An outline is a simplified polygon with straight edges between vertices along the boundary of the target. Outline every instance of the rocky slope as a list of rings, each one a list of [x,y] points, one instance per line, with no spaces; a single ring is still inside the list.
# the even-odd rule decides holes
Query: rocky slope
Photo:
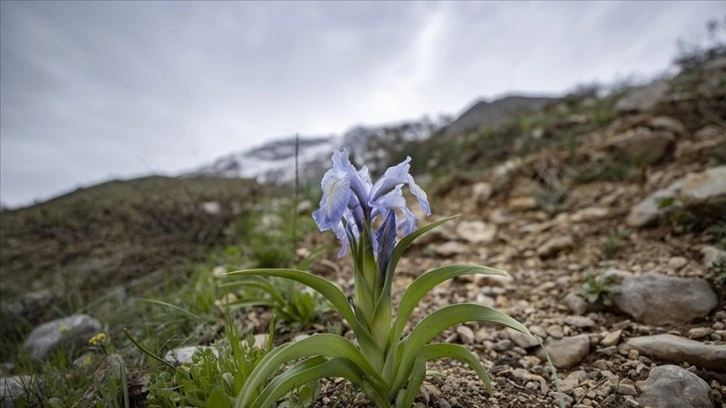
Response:
[[[452,158],[449,151],[431,150],[423,163],[447,171],[418,179],[429,193],[435,218],[452,214],[462,215],[421,240],[401,261],[394,291],[396,295],[425,270],[446,264],[477,263],[508,271],[511,278],[459,278],[434,289],[416,310],[416,318],[451,303],[474,302],[497,307],[526,324],[535,337],[526,337],[494,325],[467,324],[449,330],[437,340],[464,344],[477,353],[491,374],[495,392],[490,398],[472,372],[456,362],[444,360],[428,367],[433,371],[422,388],[418,406],[451,407],[646,407],[722,407],[726,392],[726,86],[726,61],[718,60],[702,71],[686,73],[652,88],[635,89],[607,100],[557,102],[542,115],[451,138],[447,142],[461,144],[460,156]],[[38,328],[25,338],[24,349],[41,359],[49,348],[86,341],[88,334],[104,324],[91,316],[78,315]],[[360,407],[370,404],[344,381],[324,381],[315,406]],[[310,268],[350,291],[352,283],[349,259],[338,260],[333,249]],[[21,368],[9,369],[0,386],[5,404],[19,396],[8,391],[19,385],[36,386]],[[139,406],[143,406],[150,393],[146,373],[136,373],[128,382]],[[240,325],[264,334],[270,317],[269,310],[261,309],[247,315]],[[332,234],[310,234],[298,250],[301,256],[333,239]],[[421,152],[436,141],[407,145]]]

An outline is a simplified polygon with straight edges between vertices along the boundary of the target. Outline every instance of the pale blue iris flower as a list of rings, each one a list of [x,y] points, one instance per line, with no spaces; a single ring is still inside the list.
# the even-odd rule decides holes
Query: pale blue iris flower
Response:
[[[431,214],[426,194],[414,181],[409,173],[411,157],[397,165],[389,168],[373,185],[367,167],[357,170],[351,163],[348,157],[348,153],[345,149],[332,154],[333,167],[324,174],[321,184],[323,194],[319,209],[313,212],[313,217],[321,231],[332,230],[343,243],[339,256],[344,255],[350,239],[358,239],[363,228],[372,228],[372,224],[377,216],[381,216],[384,221],[375,233],[371,231],[373,248],[378,260],[379,270],[383,273],[395,245],[396,234],[400,230],[405,236],[416,229],[417,218],[408,208],[402,190],[403,185],[407,185],[409,189],[418,201],[426,216]],[[397,216],[396,209],[401,216]]]

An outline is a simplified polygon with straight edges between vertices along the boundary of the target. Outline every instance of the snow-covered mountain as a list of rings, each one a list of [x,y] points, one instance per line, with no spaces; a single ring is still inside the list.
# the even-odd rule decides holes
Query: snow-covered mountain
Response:
[[[299,174],[302,179],[318,179],[330,165],[330,158],[334,150],[344,148],[350,152],[352,161],[359,165],[365,163],[373,172],[391,164],[391,158],[402,152],[408,141],[425,139],[439,131],[451,121],[448,117],[442,116],[435,119],[425,116],[418,120],[378,126],[355,126],[341,135],[320,136],[316,137],[300,136],[298,140],[298,152]],[[232,153],[183,175],[211,175],[232,178],[253,178],[260,182],[286,183],[295,180],[295,162],[296,136],[289,136],[272,141],[248,150]]]

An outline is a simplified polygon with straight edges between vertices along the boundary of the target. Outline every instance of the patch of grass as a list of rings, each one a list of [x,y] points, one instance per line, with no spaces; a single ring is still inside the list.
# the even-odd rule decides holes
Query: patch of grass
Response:
[[[586,271],[585,274],[586,282],[575,293],[582,295],[589,303],[595,303],[599,301],[608,306],[612,305],[612,301],[609,296],[612,293],[618,293],[620,289],[618,278],[616,276],[603,273],[594,276],[590,271]]]
[[[614,230],[604,238],[601,245],[601,249],[603,254],[606,258],[611,258],[623,249],[627,244],[627,239],[630,233],[630,231],[626,228],[619,228]]]

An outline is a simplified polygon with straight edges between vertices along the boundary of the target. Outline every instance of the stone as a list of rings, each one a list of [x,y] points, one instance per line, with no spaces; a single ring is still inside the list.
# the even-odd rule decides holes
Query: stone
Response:
[[[451,257],[455,255],[468,253],[471,251],[470,248],[462,243],[455,241],[450,241],[437,245],[431,245],[430,247],[436,255],[443,257]]]
[[[678,270],[680,269],[688,263],[688,261],[685,257],[679,256],[675,256],[670,258],[668,263],[668,267],[673,269],[674,270]]]
[[[540,246],[537,252],[540,257],[544,258],[551,257],[565,250],[572,249],[575,245],[574,241],[571,236],[567,235],[568,236],[556,236],[551,238],[544,243]]]
[[[179,347],[168,351],[164,356],[164,360],[170,363],[175,365],[190,364],[193,362],[193,357],[199,352],[203,350],[211,350],[216,356],[219,352],[216,348],[208,346],[185,346],[183,347]]]
[[[554,338],[559,339],[563,337],[564,335],[562,326],[558,324],[551,324],[553,325],[549,325],[546,329],[548,335]]]
[[[485,182],[478,182],[472,186],[472,194],[477,204],[485,204],[491,197],[493,193],[493,188],[489,183]]]
[[[699,139],[711,139],[726,138],[726,129],[720,126],[714,125],[708,125],[701,128],[694,133],[694,138]]]
[[[497,232],[497,226],[493,224],[488,224],[482,221],[461,221],[456,228],[456,232],[460,238],[471,243],[489,243],[493,241]]]
[[[709,327],[695,327],[697,328],[693,328],[689,329],[687,334],[690,339],[700,339],[709,337],[714,331],[715,330]]]
[[[507,328],[506,331],[511,341],[519,347],[525,349],[529,349],[537,346],[540,344],[537,338],[533,336],[525,334],[511,328]]]
[[[643,227],[653,224],[661,217],[682,206],[682,204],[679,198],[680,191],[683,184],[683,180],[678,180],[664,189],[658,190],[651,194],[631,209],[626,219],[626,224],[633,227]],[[664,205],[667,201],[671,201],[670,205]]]
[[[522,197],[513,197],[507,201],[507,206],[509,210],[514,212],[521,211],[526,211],[534,209],[537,207],[537,202],[535,197],[529,196],[524,196]]]
[[[560,384],[562,392],[566,393],[570,393],[577,387],[582,383],[588,379],[588,375],[586,371],[581,370],[577,370],[570,373]]]
[[[457,326],[456,331],[459,336],[459,338],[463,344],[469,345],[474,343],[474,333],[472,329],[465,325]]]
[[[84,314],[77,314],[63,318],[58,319],[41,324],[32,330],[24,342],[24,347],[29,350],[32,357],[38,360],[43,360],[49,357],[50,353],[61,347],[77,348],[81,348],[86,346],[89,339],[100,331],[102,326],[100,322],[91,316]]]
[[[565,296],[564,301],[565,305],[576,315],[582,315],[586,313],[588,309],[587,301],[580,296],[574,293],[569,293]]]
[[[618,113],[636,113],[650,110],[655,107],[658,103],[662,101],[670,89],[670,85],[665,81],[657,81],[649,85],[632,89],[615,103],[615,108]]]
[[[710,393],[710,388],[704,380],[687,370],[675,365],[665,365],[653,368],[641,388],[641,393],[637,400],[642,406],[658,408],[710,408],[714,406]]]
[[[8,408],[32,406],[36,406],[37,402],[37,395],[39,395],[41,388],[40,382],[30,375],[17,375],[19,376],[0,377],[0,406]]]
[[[720,263],[726,263],[726,251],[725,251],[713,246],[706,246],[701,249],[701,253],[703,254],[703,263],[706,268],[710,268]]]
[[[726,208],[726,165],[712,168],[700,173],[691,173],[685,177],[680,193],[681,200],[685,209],[699,214],[704,213],[713,213],[716,215],[723,215],[724,208]]]
[[[589,317],[573,315],[568,315],[570,316],[566,316],[564,320],[566,324],[572,327],[583,328],[591,328],[596,325],[594,321]]]
[[[622,329],[619,329],[612,332],[610,332],[606,335],[604,337],[600,342],[601,345],[605,347],[613,346],[618,344],[622,333]]]
[[[216,215],[220,213],[221,211],[221,205],[219,202],[215,201],[209,201],[201,204],[201,210],[205,213],[211,215]]]
[[[668,131],[680,137],[685,137],[688,132],[684,124],[679,120],[675,118],[667,116],[658,116],[650,119],[649,124],[651,128],[658,130],[663,130]]]
[[[640,353],[656,360],[680,364],[684,362],[717,371],[726,372],[726,345],[713,345],[705,344],[701,342],[670,334],[660,334],[656,335],[644,336],[630,338],[618,347],[623,351],[636,350]]]
[[[642,275],[626,278],[621,281],[620,292],[610,294],[610,298],[618,309],[630,315],[639,322],[651,325],[676,325],[685,324],[708,315],[718,304],[717,296],[705,280],[698,278],[678,278],[656,273],[647,273]]]
[[[571,216],[570,214],[569,220],[576,223],[583,222],[588,222],[603,219],[608,217],[610,212],[607,208],[601,207],[590,207],[576,211]]]
[[[578,336],[567,337],[557,340],[552,341],[545,345],[545,348],[549,354],[553,364],[558,368],[563,369],[567,369],[576,365],[589,354],[590,342],[588,335],[576,335]]]
[[[656,163],[664,159],[675,151],[676,140],[672,133],[661,131],[655,131],[642,127],[638,127],[617,135],[610,139],[605,147],[618,159],[627,159],[629,162],[641,165],[647,165]]]

